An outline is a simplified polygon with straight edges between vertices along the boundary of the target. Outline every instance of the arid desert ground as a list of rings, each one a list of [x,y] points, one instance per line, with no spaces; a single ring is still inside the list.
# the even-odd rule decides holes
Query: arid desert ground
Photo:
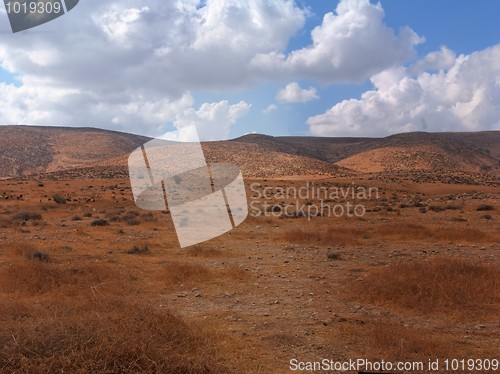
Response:
[[[90,175],[91,165],[79,171],[25,175],[0,181],[0,371],[5,372],[133,373],[138,372],[179,373],[287,373],[292,359],[303,362],[323,359],[422,362],[438,359],[498,359],[500,340],[500,238],[498,177],[493,173],[476,180],[464,173],[443,180],[445,174],[426,172],[353,172],[345,163],[334,175],[246,176],[245,181],[250,213],[244,223],[224,235],[185,249],[180,249],[169,212],[151,212],[136,208],[126,174]],[[439,372],[469,372],[465,370],[446,370],[442,365]]]

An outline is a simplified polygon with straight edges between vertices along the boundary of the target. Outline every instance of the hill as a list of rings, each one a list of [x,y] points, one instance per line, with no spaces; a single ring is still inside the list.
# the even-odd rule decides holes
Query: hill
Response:
[[[39,127],[31,126],[0,126],[0,178],[19,177],[42,173],[55,172],[63,170],[91,167],[98,165],[118,165],[123,164],[123,156],[144,143],[148,138],[140,136],[105,130],[90,128]]]
[[[500,175],[500,131],[470,133],[430,133],[420,132],[399,134],[381,138],[328,138],[306,137],[276,137],[254,134],[227,141],[206,142],[202,144],[208,163],[227,162],[240,166],[246,177],[277,177],[297,175],[348,175],[354,173],[425,173],[435,175],[469,175],[475,177],[482,174],[493,180]],[[150,139],[143,136],[90,128],[35,127],[27,126],[0,126],[0,178],[24,177],[48,173],[70,178],[104,176],[125,176],[127,172],[126,161],[129,153]]]

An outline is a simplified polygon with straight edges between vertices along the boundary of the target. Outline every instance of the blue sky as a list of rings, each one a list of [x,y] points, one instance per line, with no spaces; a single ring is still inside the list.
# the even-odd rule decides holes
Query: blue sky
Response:
[[[500,25],[498,19],[500,12],[500,2],[481,0],[475,2],[450,0],[421,0],[415,1],[381,0],[385,13],[385,23],[396,30],[404,26],[410,26],[420,35],[425,36],[425,42],[417,47],[418,54],[422,56],[438,49],[442,46],[447,46],[458,54],[468,54],[499,43],[500,39]],[[323,112],[336,103],[349,98],[359,98],[361,94],[372,87],[371,83],[367,80],[359,84],[335,84],[319,88],[323,99],[298,105],[287,105],[268,116],[263,116],[257,111],[241,120],[239,124],[232,129],[231,136],[236,137],[247,129],[253,128],[252,131],[274,135],[283,135],[308,136],[309,132],[306,123],[307,118],[314,113]],[[336,7],[339,1],[304,1],[303,4],[308,6],[314,14],[308,19],[307,28],[291,41],[289,51],[310,44],[310,30],[320,24],[324,14],[333,11]],[[273,90],[276,91],[278,87],[274,86],[269,89],[260,91],[268,93],[265,101],[258,101],[259,93],[253,102],[259,102],[259,110],[273,99]],[[201,102],[208,97],[202,95]]]
[[[0,123],[73,126],[92,126],[155,136],[192,124],[197,126],[203,139],[232,138],[254,132],[272,135],[357,136],[379,136],[408,131],[465,131],[498,130],[500,126],[499,27],[500,2],[481,0],[477,1],[383,0],[379,3],[367,0],[320,1],[252,0],[240,4],[227,0],[152,1],[134,0],[128,2],[87,0],[65,16],[34,29],[14,34],[10,30],[5,12],[0,14],[0,98],[4,104],[0,109]]]

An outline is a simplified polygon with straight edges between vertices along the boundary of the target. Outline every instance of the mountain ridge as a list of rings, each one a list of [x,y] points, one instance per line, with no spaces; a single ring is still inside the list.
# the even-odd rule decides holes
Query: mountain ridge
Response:
[[[230,140],[203,142],[202,146],[208,162],[228,162],[239,166],[247,177],[277,177],[297,175],[349,175],[353,173],[379,173],[422,172],[438,174],[481,173],[498,177],[500,168],[500,131],[484,131],[480,132],[445,132],[439,133],[417,132],[396,134],[381,138],[353,137],[288,137],[251,134]],[[139,135],[90,127],[80,128],[29,126],[0,126],[0,178],[29,177],[52,173],[70,173],[74,177],[78,177],[78,171],[106,170],[107,174],[126,174],[126,169],[128,154],[152,138]]]

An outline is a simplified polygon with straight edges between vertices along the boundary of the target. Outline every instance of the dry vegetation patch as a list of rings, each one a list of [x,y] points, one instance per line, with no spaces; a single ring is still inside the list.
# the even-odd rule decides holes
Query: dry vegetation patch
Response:
[[[95,287],[105,282],[115,281],[120,276],[109,265],[94,263],[82,263],[77,265],[71,264],[63,264],[47,261],[42,261],[35,257],[33,260],[20,261],[1,265],[0,271],[0,292],[6,294],[35,295],[40,295],[49,292],[61,292],[65,290],[69,293],[84,290],[90,291],[91,287]],[[44,252],[34,252],[35,254]]]
[[[215,336],[188,323],[165,308],[159,308],[146,302],[141,297],[145,286],[138,275],[129,274],[129,270],[116,265],[83,258],[74,258],[70,261],[50,256],[48,261],[41,261],[32,255],[40,250],[27,246],[20,245],[16,247],[3,248],[3,261],[0,266],[0,367],[2,372],[26,373],[44,372],[99,373],[229,373],[228,365],[221,357]],[[201,268],[191,269],[181,266],[180,273],[183,280],[194,276],[193,271],[199,272]]]
[[[211,247],[207,247],[200,245],[196,245],[189,248],[185,249],[185,253],[192,257],[213,258],[220,257],[226,255],[222,250],[215,248]]]
[[[422,313],[439,312],[456,315],[466,315],[472,313],[487,313],[500,307],[500,266],[474,263],[459,259],[445,258],[436,258],[429,261],[396,262],[385,268],[374,272],[366,277],[356,289],[361,298],[369,302],[388,306],[397,309],[401,308]]]
[[[133,304],[117,305],[112,303],[89,300],[87,310],[71,308],[69,300],[59,301],[59,315],[50,314],[50,306],[24,307],[28,312],[15,319],[8,315],[2,315],[2,324],[0,328],[0,367],[7,372],[21,372],[124,373],[147,372],[152,373],[224,373],[229,371],[222,361],[213,341],[198,330],[192,328],[181,319],[166,310],[154,310],[150,307]],[[23,310],[20,305],[16,305],[16,310]]]
[[[375,360],[385,359],[406,361],[410,360],[423,361],[427,358],[448,357],[453,354],[457,354],[456,350],[450,350],[450,341],[445,337],[434,334],[430,331],[421,328],[417,328],[410,326],[406,326],[400,323],[388,323],[387,321],[373,320],[365,324],[353,323],[344,324],[340,326],[340,330],[345,340],[353,340],[358,347],[361,347],[364,357]]]
[[[282,236],[283,240],[293,243],[298,243],[314,245],[322,244],[327,245],[356,245],[360,243],[365,239],[367,239],[367,231],[363,229],[352,227],[336,227],[334,228],[329,228],[325,230],[320,230],[311,228],[310,230],[302,229],[293,229],[285,231]]]
[[[491,236],[489,233],[473,228],[458,227],[450,225],[428,225],[409,223],[400,223],[396,224],[392,223],[391,224],[381,225],[367,230],[370,236],[388,240],[406,241],[411,240],[442,241],[458,243],[463,242],[471,242],[471,243],[487,241],[491,240]]]
[[[244,269],[234,265],[230,265],[223,268],[214,268],[204,265],[192,262],[176,261],[172,261],[162,265],[162,278],[167,285],[177,285],[181,284],[198,285],[209,282],[213,282],[229,280],[241,280],[246,278],[247,274]]]
[[[412,223],[400,222],[396,224],[390,223],[373,225],[362,228],[358,227],[352,227],[336,226],[325,229],[320,229],[312,227],[310,229],[302,228],[296,228],[285,231],[281,237],[285,242],[318,245],[318,244],[331,245],[357,245],[374,241],[397,241],[401,242],[408,241],[430,241],[458,243],[466,242],[470,243],[485,242],[495,240],[494,234],[488,233],[475,228],[462,227],[458,227],[451,225],[427,225]]]

